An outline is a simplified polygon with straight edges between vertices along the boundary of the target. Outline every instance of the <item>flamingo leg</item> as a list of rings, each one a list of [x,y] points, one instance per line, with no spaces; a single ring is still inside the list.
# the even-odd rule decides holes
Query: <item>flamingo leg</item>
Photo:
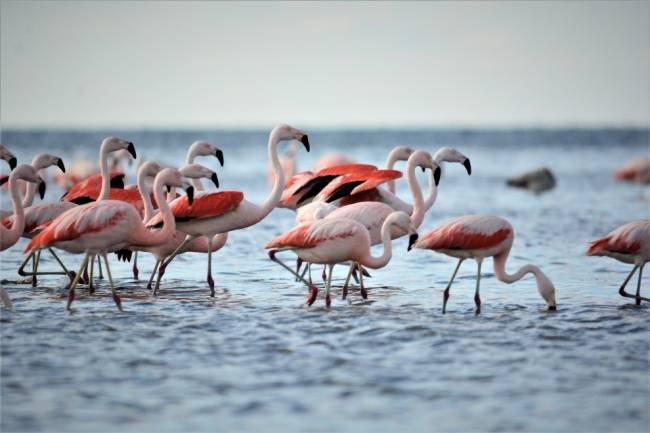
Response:
[[[67,303],[66,310],[71,311],[71,305],[75,298],[75,289],[87,265],[90,255],[91,254],[86,254],[82,262],[78,272],[70,284],[68,294],[68,298]]]
[[[632,298],[637,299],[637,296],[631,294],[626,292],[625,288],[627,284],[633,275],[639,267],[639,265],[635,265],[630,273],[624,281],[619,289],[619,294],[624,297]],[[650,301],[650,299],[641,297],[639,296],[640,299]]]
[[[349,267],[349,268],[345,282],[342,289],[342,299],[344,300],[347,298],[349,282],[355,268],[354,264],[352,263]]]
[[[164,267],[168,266],[171,262],[179,253],[184,246],[196,238],[196,236],[188,235],[187,235],[185,239],[183,241],[174,251],[169,257],[166,261],[163,262]]]
[[[152,289],[152,283],[157,271],[161,261],[157,259],[153,270],[150,277],[147,285],[147,289],[150,290]]]
[[[313,284],[313,282],[311,272],[311,263],[308,263],[307,267],[308,269],[309,284]],[[304,274],[303,275],[304,277]]]
[[[325,302],[328,309],[331,305],[331,299],[330,294],[331,282],[334,264],[331,264],[326,266],[330,267],[329,268],[329,272],[327,278],[326,285],[326,289]]]
[[[47,248],[50,253],[55,259],[61,267],[66,275],[69,276],[70,279],[74,278],[74,272],[70,272],[66,267],[62,261],[55,252],[52,248]]]
[[[296,260],[296,273],[299,274],[300,274],[300,270],[302,265],[302,260],[298,257]],[[304,274],[305,273],[301,274],[304,278]],[[298,281],[297,279],[294,281]]]
[[[279,259],[276,256],[277,250],[270,250],[268,253],[270,259],[280,265],[291,273],[295,276],[301,281],[306,284],[309,290],[309,295],[307,299],[307,304],[312,305],[316,299],[318,291],[312,283],[307,281],[298,274],[290,267],[285,264]],[[309,262],[307,266],[310,266]]]
[[[11,300],[8,294],[4,288],[0,286],[0,298],[2,301],[4,307],[8,309],[12,309],[13,307]]]
[[[88,288],[90,293],[94,293],[93,276],[95,257],[94,255],[90,257],[89,263],[90,267],[89,276]]]
[[[111,273],[106,253],[103,253],[102,256],[103,256],[106,267],[107,275],[108,277],[113,299],[119,311],[122,312],[123,310],[121,304],[121,300],[119,296],[116,292],[113,282]]]
[[[102,266],[100,258],[98,255],[97,260],[99,274],[98,278],[100,279],[104,279],[103,278]]]
[[[364,274],[360,264],[359,263],[355,263],[356,267],[359,272],[359,279],[361,295],[363,299],[367,299],[368,295],[363,283],[363,276]]]
[[[645,265],[645,263],[640,266],[639,271],[637,286],[636,297],[636,305],[640,305],[641,304],[641,300],[644,300],[649,301],[649,299],[640,296],[640,292],[642,276],[642,272]]]
[[[158,272],[154,288],[153,294],[157,296],[159,289],[160,281],[165,272],[166,268],[165,262],[164,259],[162,259],[158,268]]]
[[[445,314],[446,312],[446,305],[450,295],[449,291],[451,286],[464,259],[460,258],[458,262],[456,267],[446,288],[444,291],[443,296],[443,304],[442,313]]]
[[[139,274],[139,270],[137,264],[138,251],[135,251],[133,265],[132,269],[133,275],[135,280],[138,280]]]
[[[31,284],[32,282],[32,287],[35,287],[36,285],[35,279],[36,279],[35,271],[36,265],[36,252],[33,252],[35,253],[31,255],[32,259],[32,279]]]
[[[476,286],[474,299],[476,306],[476,315],[480,314],[481,308],[480,310],[481,302],[479,292],[480,286],[481,272],[482,260],[477,260],[478,265]]]
[[[38,249],[34,256],[35,258],[32,271],[33,271],[32,275],[32,287],[36,287],[37,285],[38,266],[40,261],[41,249]]]
[[[18,270],[18,274],[21,276],[25,276],[32,275],[32,272],[26,272],[24,269],[26,266],[29,260],[34,256],[35,252],[33,249],[24,260],[20,266]]]
[[[210,290],[210,296],[213,297],[215,296],[214,285],[214,281],[212,277],[212,271],[211,273],[212,265],[212,248],[211,241],[209,238],[208,243],[208,263],[207,276],[207,280]]]

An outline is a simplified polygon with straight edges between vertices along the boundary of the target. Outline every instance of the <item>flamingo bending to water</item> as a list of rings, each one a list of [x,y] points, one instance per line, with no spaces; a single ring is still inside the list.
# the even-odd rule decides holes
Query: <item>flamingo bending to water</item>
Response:
[[[377,257],[372,256],[370,249],[371,245],[371,239],[368,231],[363,225],[356,221],[348,218],[324,219],[311,223],[302,224],[268,242],[265,246],[269,250],[269,257],[299,278],[309,287],[310,293],[307,301],[308,305],[314,304],[317,294],[317,289],[287,266],[276,257],[276,252],[283,250],[291,250],[304,262],[328,265],[329,271],[327,276],[325,302],[328,308],[331,304],[330,289],[333,266],[338,263],[352,261],[369,268],[376,269],[384,267],[390,260],[392,255],[391,238],[391,231],[393,227],[412,235],[411,242],[417,239],[416,230],[407,214],[398,211],[390,214],[385,220],[382,226],[381,235],[383,246],[383,253]]]
[[[650,220],[639,220],[624,225],[614,230],[604,237],[591,242],[585,255],[592,256],[604,256],[611,257],[624,263],[635,265],[619,289],[619,294],[624,297],[634,298],[639,306],[642,300],[650,302],[650,298],[640,297],[640,291],[643,269],[645,265],[650,259]],[[639,271],[636,295],[631,295],[625,291],[625,287],[638,268]]]
[[[177,169],[165,168],[157,175],[154,184],[154,195],[159,206],[163,221],[162,228],[156,232],[146,229],[137,210],[128,203],[117,200],[102,200],[77,207],[59,216],[31,241],[25,250],[26,253],[33,248],[55,246],[72,253],[85,253],[80,269],[69,287],[67,307],[68,311],[75,297],[75,288],[81,273],[93,255],[101,255],[104,259],[114,302],[118,309],[122,310],[120,297],[115,290],[106,254],[132,245],[145,246],[159,245],[172,236],[175,230],[175,220],[165,199],[163,186],[180,187],[184,185],[181,174]]]
[[[270,133],[268,143],[268,157],[272,162],[276,176],[274,185],[270,195],[262,204],[258,205],[245,200],[243,193],[236,191],[215,192],[198,194],[191,208],[186,197],[181,197],[173,201],[171,205],[179,229],[188,235],[185,240],[169,258],[159,266],[163,272],[168,265],[185,244],[197,237],[202,236],[213,237],[217,234],[245,228],[255,224],[263,219],[273,210],[280,200],[285,183],[277,152],[277,146],[282,141],[294,139],[302,142],[308,152],[310,148],[309,141],[306,134],[288,125],[277,125]],[[156,215],[147,223],[147,227],[156,227],[162,223],[160,215]],[[211,251],[208,251],[208,273],[211,274]],[[208,279],[212,296],[214,296],[214,280]]]
[[[420,238],[415,244],[415,248],[431,250],[460,259],[443,294],[443,315],[446,311],[446,305],[449,298],[449,290],[461,264],[466,259],[475,259],[478,264],[477,279],[475,293],[476,314],[480,314],[480,308],[481,302],[479,294],[482,261],[488,257],[493,257],[494,270],[497,280],[510,284],[519,280],[529,273],[534,275],[538,291],[548,306],[548,310],[556,310],[555,289],[551,281],[536,265],[525,265],[513,274],[508,274],[505,269],[505,264],[512,246],[514,235],[513,227],[504,219],[489,215],[470,215],[452,219],[440,225]]]

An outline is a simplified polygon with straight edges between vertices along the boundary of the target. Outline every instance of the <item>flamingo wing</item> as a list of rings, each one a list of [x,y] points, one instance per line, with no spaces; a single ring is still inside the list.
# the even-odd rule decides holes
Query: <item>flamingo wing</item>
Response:
[[[419,248],[437,250],[474,250],[488,248],[495,246],[507,239],[513,233],[513,229],[508,222],[500,218],[491,216],[466,216],[451,220],[441,225],[424,235],[420,237],[415,246]]]
[[[650,220],[641,220],[626,224],[614,230],[604,237],[591,242],[586,253],[587,256],[599,255],[600,253],[607,252],[625,254],[634,254],[643,251],[650,251]]]
[[[284,190],[280,200],[280,205],[285,206],[290,206],[296,198],[294,195],[298,189],[302,187],[306,183],[312,179],[316,176],[310,171],[308,171],[298,173],[293,176],[286,182]]]
[[[102,184],[102,178],[100,172],[87,178],[76,184],[61,197],[62,201],[72,202],[76,204],[85,204],[96,200],[100,193]],[[110,179],[110,188],[124,189],[124,180],[125,174],[118,171],[112,171],[109,173]]]
[[[268,242],[265,246],[266,249],[273,248],[304,249],[313,248],[326,241],[338,239],[344,239],[353,236],[359,228],[364,229],[357,222],[347,219],[342,219],[332,220],[320,220],[314,223],[304,223],[283,234]]]
[[[189,204],[187,196],[183,196],[176,199],[171,203],[170,207],[173,214],[177,221],[186,221],[196,219],[203,219],[217,217],[231,211],[237,207],[243,199],[243,193],[239,191],[221,191],[219,192],[208,192],[195,196],[192,205]],[[161,213],[157,213],[147,224],[147,227],[156,227],[161,226],[163,221]]]
[[[377,166],[366,164],[346,164],[327,168],[319,171],[314,176],[314,177],[306,182],[300,187],[296,189],[292,196],[295,197],[300,194],[303,193],[297,203],[298,205],[315,196],[320,192],[333,180],[340,176],[355,173],[369,173],[377,170]]]
[[[356,194],[373,189],[385,182],[396,179],[402,176],[402,172],[395,170],[376,170],[371,172],[353,173],[339,177],[331,182],[320,192],[319,197],[327,202],[331,202],[347,196]]]

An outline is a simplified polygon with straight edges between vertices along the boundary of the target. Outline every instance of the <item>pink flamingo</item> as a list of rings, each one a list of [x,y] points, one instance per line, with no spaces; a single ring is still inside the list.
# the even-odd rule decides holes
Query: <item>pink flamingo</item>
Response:
[[[175,220],[164,197],[163,186],[180,187],[184,186],[180,171],[172,168],[165,168],[157,175],[154,184],[154,193],[163,217],[163,225],[161,230],[153,231],[146,229],[137,210],[126,202],[115,200],[103,200],[76,207],[58,217],[30,242],[24,252],[36,247],[42,248],[53,246],[72,253],[85,253],[80,269],[69,287],[67,309],[69,310],[75,297],[75,287],[83,270],[94,255],[101,255],[104,259],[114,302],[118,309],[122,310],[120,297],[115,290],[106,253],[136,245],[142,247],[161,244],[171,237],[175,230]]]
[[[440,225],[420,238],[415,244],[415,248],[428,249],[460,259],[443,294],[443,315],[446,311],[446,306],[449,296],[449,290],[461,264],[466,259],[472,258],[476,260],[478,264],[477,278],[475,294],[476,314],[480,314],[480,308],[481,302],[479,294],[482,261],[488,257],[493,257],[494,269],[497,280],[510,284],[519,280],[531,272],[535,277],[538,291],[548,306],[548,310],[556,310],[555,289],[549,278],[536,266],[528,264],[522,267],[514,274],[508,274],[505,269],[505,264],[513,243],[514,233],[512,226],[504,219],[489,215],[470,215],[452,219]]]
[[[190,207],[186,197],[177,198],[171,205],[173,213],[178,222],[178,229],[188,235],[185,240],[169,258],[159,266],[163,272],[179,251],[189,242],[198,236],[206,236],[211,239],[217,234],[245,228],[255,224],[263,219],[273,210],[280,200],[285,183],[277,152],[277,147],[280,141],[295,139],[301,142],[308,152],[310,148],[307,135],[291,126],[282,124],[275,127],[270,133],[268,143],[268,157],[272,162],[276,176],[274,185],[270,195],[260,206],[243,199],[243,193],[236,191],[201,193],[195,198],[193,206]],[[214,296],[214,283],[211,277],[211,262],[212,250],[208,247],[208,280],[211,291],[211,296]],[[161,224],[161,215],[156,215],[147,223],[147,227],[155,227]]]
[[[619,289],[619,294],[624,297],[635,298],[636,305],[640,305],[641,300],[650,301],[650,298],[640,297],[640,291],[643,269],[645,265],[650,259],[650,220],[639,220],[624,225],[614,230],[604,237],[591,242],[585,255],[592,256],[606,256],[611,257],[621,262],[635,265]],[[636,295],[632,295],[626,292],[625,287],[638,268],[639,271]]]
[[[0,144],[0,159],[5,160],[9,165],[11,170],[13,170],[17,165],[17,160],[15,156],[4,146]]]
[[[630,161],[615,172],[614,176],[616,180],[632,182],[643,184],[650,184],[650,158],[646,157],[641,157]]]
[[[10,228],[6,228],[0,224],[0,251],[3,251],[14,245],[19,239],[24,227],[24,211],[18,190],[17,183],[20,180],[38,184],[39,193],[42,199],[45,192],[45,183],[32,166],[26,165],[22,165],[15,167],[9,176],[9,188],[14,215],[14,222]],[[12,308],[12,304],[10,298],[4,289],[0,286],[0,298],[6,308]]]
[[[352,261],[369,268],[376,269],[382,268],[390,261],[392,253],[391,240],[391,229],[395,226],[400,230],[413,235],[411,241],[417,240],[416,229],[412,224],[408,215],[402,212],[393,212],[385,219],[381,230],[383,246],[383,253],[377,257],[372,256],[370,249],[371,245],[371,240],[369,232],[363,225],[356,221],[348,218],[324,219],[311,223],[302,224],[268,242],[265,246],[269,250],[269,257],[300,279],[309,287],[310,293],[307,302],[308,306],[314,303],[317,295],[317,289],[276,257],[276,252],[282,250],[292,250],[299,258],[309,263],[326,264],[329,269],[326,285],[325,303],[329,307],[331,303],[330,292],[332,269],[335,264],[347,261]]]

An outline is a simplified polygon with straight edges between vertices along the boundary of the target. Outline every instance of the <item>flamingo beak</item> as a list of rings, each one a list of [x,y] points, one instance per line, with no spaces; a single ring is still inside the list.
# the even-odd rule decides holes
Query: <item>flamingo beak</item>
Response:
[[[212,173],[211,178],[211,180],[214,184],[216,188],[219,188],[219,183],[218,178],[216,173]]]
[[[409,244],[407,250],[408,251],[410,251],[411,250],[418,239],[418,234],[416,233],[409,235]]]
[[[9,176],[6,176],[0,179],[0,186],[4,185],[8,180],[9,178]]]
[[[304,135],[303,135],[300,141],[305,147],[308,153],[310,150],[310,145],[307,134],[306,134]]]
[[[167,193],[170,193],[172,188],[171,185],[166,185]]]
[[[216,149],[215,155],[219,162],[222,167],[224,166],[224,158],[222,150],[218,149]]]
[[[423,173],[424,171],[425,173],[425,167],[420,167]]]
[[[127,150],[132,156],[135,160],[137,158],[136,151],[133,143],[132,142],[128,142],[128,145]]]
[[[555,305],[551,305],[548,307],[548,311],[555,311],[557,310],[557,306]]]
[[[193,186],[189,186],[188,188],[187,186],[186,193],[188,198],[188,202],[190,206],[192,205],[194,197],[194,188]]]
[[[63,173],[65,173],[65,166],[63,160],[59,158],[56,165],[58,166]]]
[[[12,156],[8,161],[8,163],[10,167],[11,170],[15,169],[17,165],[17,158]]]
[[[441,175],[441,170],[439,166],[434,170],[434,177],[435,185],[438,186],[439,184],[440,179]]]
[[[46,184],[41,178],[38,186],[38,190],[40,198],[43,199],[45,195],[46,189]]]
[[[471,175],[471,164],[469,158],[467,158],[463,163],[467,171],[468,175]]]

